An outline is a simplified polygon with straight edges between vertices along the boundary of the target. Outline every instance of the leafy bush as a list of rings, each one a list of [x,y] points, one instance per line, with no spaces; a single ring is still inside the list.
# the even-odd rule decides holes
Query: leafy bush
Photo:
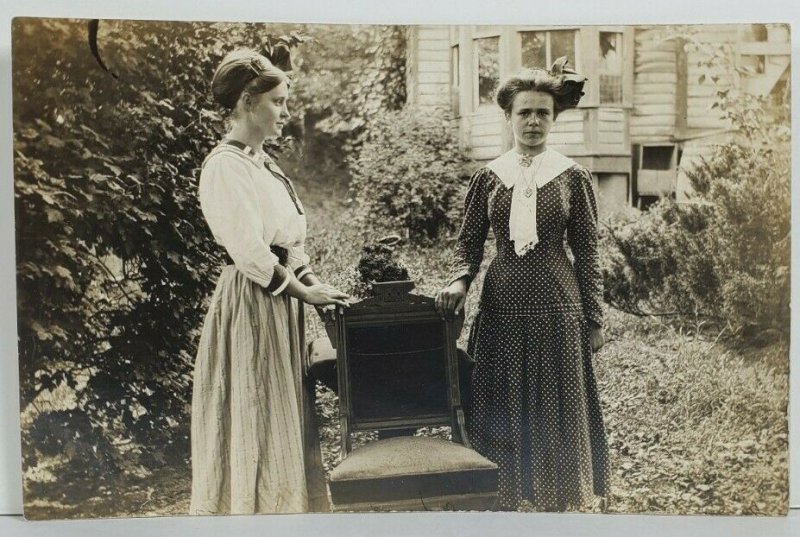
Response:
[[[627,311],[670,313],[721,322],[743,337],[768,339],[789,333],[790,155],[788,132],[783,124],[773,120],[784,116],[771,109],[767,101],[751,97],[741,97],[735,101],[723,99],[722,106],[742,137],[727,144],[715,147],[711,155],[686,172],[695,193],[688,204],[664,199],[649,211],[633,218],[623,217],[610,223],[605,231],[604,272],[607,301]]]
[[[619,214],[609,221],[603,235],[605,246],[602,250],[606,301],[624,310],[643,314],[648,306],[662,313],[692,314],[700,311],[708,313],[719,291],[719,283],[711,259],[707,254],[711,246],[707,243],[710,208],[706,206],[679,205],[669,200],[662,200],[644,214]],[[699,221],[701,227],[694,229],[683,227],[690,221]]]
[[[114,76],[101,68],[89,51],[87,21],[36,19],[15,19],[12,34],[15,150],[15,194],[20,368],[23,405],[63,384],[75,390],[75,409],[68,424],[80,425],[88,436],[81,441],[101,445],[97,435],[105,435],[110,450],[120,441],[141,445],[141,460],[153,463],[187,459],[188,422],[186,418],[191,388],[191,369],[198,332],[222,259],[200,213],[196,192],[199,164],[220,136],[223,124],[208,90],[210,75],[223,55],[235,46],[269,45],[272,39],[262,25],[124,21],[102,21],[98,36],[99,50]],[[35,428],[23,436],[28,464],[37,449],[44,454],[59,446],[57,435],[39,433],[59,415],[37,419]],[[68,453],[78,465],[90,463],[73,449]],[[88,372],[87,382],[77,380]]]
[[[362,224],[380,222],[389,230],[403,233],[414,242],[424,242],[436,239],[441,233],[453,230],[458,222],[466,171],[469,160],[459,146],[455,126],[444,112],[421,111],[408,107],[400,111],[382,113],[372,119],[359,152],[350,162],[351,176],[351,193],[357,207],[356,212]]]
[[[319,131],[333,135],[340,133],[352,134],[369,123],[369,118],[382,111],[401,109],[406,101],[406,83],[405,74],[406,28],[402,26],[313,25],[301,25],[303,34],[310,37],[307,43],[299,45],[297,66],[299,75],[292,87],[292,99],[302,104],[302,112],[309,121],[307,125]]]

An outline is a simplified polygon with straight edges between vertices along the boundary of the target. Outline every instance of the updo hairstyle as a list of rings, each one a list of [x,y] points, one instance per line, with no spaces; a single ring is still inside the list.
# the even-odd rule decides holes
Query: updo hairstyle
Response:
[[[587,78],[566,67],[567,57],[563,57],[556,60],[550,70],[539,68],[526,68],[504,80],[497,90],[496,102],[508,117],[511,113],[514,100],[519,93],[527,91],[538,91],[548,93],[554,98],[554,118],[563,111],[569,109],[577,107],[583,94],[583,87]]]
[[[237,49],[227,54],[220,63],[213,76],[211,84],[212,95],[216,103],[229,113],[234,110],[241,95],[246,91],[252,94],[266,93],[276,87],[282,82],[288,82],[288,78],[285,72],[273,65],[266,57],[251,49]]]

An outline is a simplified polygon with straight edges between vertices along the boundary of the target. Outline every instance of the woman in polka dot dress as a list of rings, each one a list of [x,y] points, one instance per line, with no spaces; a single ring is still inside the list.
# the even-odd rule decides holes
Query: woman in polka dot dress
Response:
[[[472,402],[469,436],[476,450],[499,465],[499,508],[514,511],[525,501],[543,512],[585,509],[596,496],[605,497],[608,491],[608,456],[603,421],[592,364],[592,353],[603,345],[602,285],[597,252],[597,213],[591,175],[582,165],[546,147],[548,134],[558,113],[578,105],[585,77],[563,67],[566,60],[560,58],[549,72],[543,69],[525,70],[504,82],[497,92],[497,104],[503,109],[514,134],[515,148],[473,173],[466,198],[465,215],[454,256],[454,268],[450,284],[437,294],[437,306],[441,314],[448,317],[463,310],[467,290],[479,271],[489,228],[494,232],[498,254],[490,264],[484,280],[479,309],[473,323],[468,349],[475,363],[472,380]],[[570,262],[567,245],[575,261]]]

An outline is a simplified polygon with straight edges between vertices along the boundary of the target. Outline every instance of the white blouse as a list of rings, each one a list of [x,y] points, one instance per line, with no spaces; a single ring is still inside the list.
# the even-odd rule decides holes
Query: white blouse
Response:
[[[265,288],[269,286],[275,296],[283,291],[291,279],[291,275],[279,266],[279,259],[270,249],[270,244],[287,248],[289,269],[299,278],[310,272],[307,266],[309,259],[304,250],[307,229],[306,218],[298,198],[296,206],[283,181],[276,174],[283,172],[263,153],[253,154],[223,143],[212,151],[204,162],[200,177],[199,194],[201,209],[217,243],[226,248],[237,269],[251,280]],[[265,167],[265,160],[270,168]]]

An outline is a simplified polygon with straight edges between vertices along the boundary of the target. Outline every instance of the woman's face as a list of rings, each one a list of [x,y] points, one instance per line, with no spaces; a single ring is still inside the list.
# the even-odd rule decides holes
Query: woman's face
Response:
[[[510,122],[516,143],[524,148],[535,149],[544,146],[554,121],[554,99],[549,93],[538,91],[524,91],[517,94],[512,103],[511,113],[507,116]]]
[[[288,93],[288,85],[282,81],[279,85],[267,92],[258,94],[251,94],[248,117],[253,128],[258,129],[265,139],[280,137],[282,129],[291,117],[287,109]]]

